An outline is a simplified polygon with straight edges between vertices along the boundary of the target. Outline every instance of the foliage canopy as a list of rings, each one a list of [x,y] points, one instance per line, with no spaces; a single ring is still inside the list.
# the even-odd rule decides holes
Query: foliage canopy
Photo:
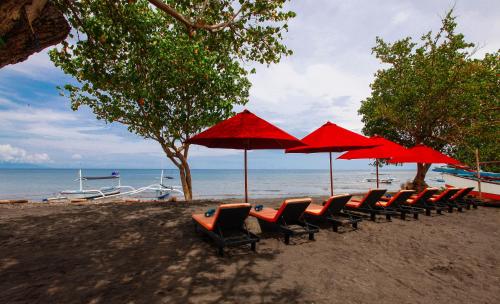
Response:
[[[191,175],[188,163],[189,137],[225,118],[232,114],[233,105],[244,105],[248,99],[250,84],[247,78],[248,71],[243,67],[243,61],[276,62],[283,56],[291,53],[280,42],[282,31],[286,30],[286,24],[274,24],[273,21],[285,21],[294,16],[292,12],[281,12],[281,5],[286,1],[277,1],[273,4],[254,5],[251,11],[245,10],[247,17],[218,31],[199,30],[194,33],[165,13],[150,6],[147,1],[118,2],[108,0],[70,1],[57,1],[76,31],[75,42],[64,42],[62,48],[52,50],[50,54],[52,61],[66,73],[75,77],[79,84],[65,84],[63,92],[69,95],[74,111],[83,106],[89,106],[98,119],[126,124],[130,131],[158,142],[169,159],[179,168],[186,199],[192,199]],[[211,4],[204,8],[205,20],[213,21],[224,5],[233,1],[207,1]],[[203,1],[175,1],[175,8],[190,17]],[[258,11],[265,8],[266,13],[262,15]]]
[[[429,32],[422,36],[420,45],[408,37],[389,44],[377,36],[373,53],[386,67],[375,74],[375,80],[371,85],[372,95],[363,101],[359,112],[365,125],[362,133],[369,135],[378,134],[405,146],[412,146],[419,143],[423,143],[437,150],[458,156],[461,161],[471,164],[475,146],[480,142],[494,150],[498,158],[498,132],[499,82],[498,78],[499,53],[489,54],[483,59],[471,59],[476,50],[473,43],[466,42],[463,35],[456,32],[457,23],[451,9],[442,20],[442,26],[436,34]],[[414,186],[418,188],[424,185],[424,179],[429,166],[419,164]]]

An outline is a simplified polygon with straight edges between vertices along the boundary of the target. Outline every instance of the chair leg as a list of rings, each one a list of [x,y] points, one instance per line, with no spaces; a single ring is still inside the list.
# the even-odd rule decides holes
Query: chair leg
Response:
[[[370,219],[371,221],[375,221],[376,220],[376,216],[375,213],[372,212],[370,215]]]
[[[418,220],[419,213],[414,213],[414,219],[417,220]]]
[[[451,206],[448,207],[448,212],[451,213],[453,213],[453,207]]]
[[[391,215],[390,214],[386,214],[386,220],[390,221],[391,219]]]
[[[352,225],[353,229],[358,229],[358,222],[354,222]]]
[[[437,214],[442,214],[442,210],[439,209],[435,210],[437,211]]]
[[[285,244],[288,245],[290,240],[290,235],[289,234],[285,234]]]
[[[431,214],[431,210],[428,208],[426,208],[426,216],[430,216]]]
[[[256,242],[252,242],[251,245],[251,250],[255,252],[256,252]]]
[[[405,220],[406,216],[406,212],[402,211],[401,212],[401,217],[400,215],[401,220]]]
[[[309,240],[314,240],[314,233],[309,233]]]
[[[225,256],[224,255],[224,251],[222,246],[219,246],[217,252],[218,250],[218,255],[221,257]]]
[[[334,223],[333,224],[333,230],[334,232],[338,232],[338,224]]]

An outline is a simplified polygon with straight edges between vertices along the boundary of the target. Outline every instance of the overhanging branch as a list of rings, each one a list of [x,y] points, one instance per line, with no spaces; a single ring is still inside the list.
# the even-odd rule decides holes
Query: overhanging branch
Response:
[[[227,27],[236,22],[236,17],[240,14],[245,3],[243,3],[238,11],[230,17],[228,21],[223,22],[215,24],[205,24],[199,21],[195,22],[192,21],[167,4],[161,0],[147,0],[154,6],[168,14],[186,26],[190,32],[191,31],[197,29],[204,29],[210,31],[216,31],[221,30]]]

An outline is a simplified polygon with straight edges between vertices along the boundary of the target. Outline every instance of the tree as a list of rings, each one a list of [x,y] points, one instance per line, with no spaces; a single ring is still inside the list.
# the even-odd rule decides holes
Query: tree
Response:
[[[486,54],[483,60],[474,60],[471,64],[471,68],[475,71],[471,77],[475,77],[475,82],[479,89],[475,91],[478,101],[473,105],[476,107],[472,112],[476,114],[472,117],[471,124],[466,127],[458,143],[453,149],[454,154],[463,162],[473,167],[476,165],[475,153],[475,149],[479,149],[481,160],[487,162],[482,167],[487,170],[496,172],[500,171],[500,163],[487,161],[499,161],[500,151],[500,119],[500,51],[493,54]]]
[[[81,35],[77,34],[76,43],[64,42],[62,48],[51,50],[51,60],[65,72],[75,77],[79,84],[66,84],[62,92],[68,94],[74,111],[83,106],[89,106],[98,118],[110,123],[117,122],[127,125],[130,131],[159,143],[166,155],[178,169],[186,200],[192,200],[192,185],[190,169],[188,162],[189,148],[187,141],[191,136],[232,114],[233,105],[247,103],[250,84],[247,78],[248,72],[242,66],[243,60],[255,60],[268,63],[279,61],[280,57],[289,53],[285,46],[280,44],[281,32],[286,29],[283,24],[272,24],[268,17],[256,22],[265,24],[249,26],[245,36],[235,38],[230,27],[213,33],[201,30],[194,33],[186,31],[186,27],[161,11],[151,8],[146,1],[130,1],[126,3],[111,1],[93,0],[68,3],[64,1],[58,4],[65,12],[70,23]],[[176,1],[178,9],[184,9],[183,13],[189,15],[192,1]],[[257,45],[253,40],[262,37],[273,43]],[[285,21],[294,14],[287,14],[282,20]],[[253,12],[254,16],[258,16],[258,12]]]
[[[478,139],[481,135],[477,133],[481,124],[481,131],[490,136],[494,132],[483,127],[492,123],[491,116],[486,115],[489,103],[498,109],[498,80],[491,66],[496,65],[498,76],[498,54],[489,55],[483,60],[470,58],[475,52],[473,43],[466,42],[463,35],[455,32],[457,24],[451,9],[442,20],[442,26],[436,34],[429,32],[421,37],[420,46],[409,37],[388,44],[378,36],[372,53],[387,67],[376,72],[374,81],[371,85],[371,96],[363,100],[359,112],[364,123],[363,133],[370,135],[378,134],[405,146],[411,146],[421,143],[448,154],[454,154],[463,147],[470,138]],[[414,188],[420,189],[425,186],[425,176],[430,166],[426,164],[417,164],[417,173],[413,181]],[[487,64],[491,60],[494,64]]]

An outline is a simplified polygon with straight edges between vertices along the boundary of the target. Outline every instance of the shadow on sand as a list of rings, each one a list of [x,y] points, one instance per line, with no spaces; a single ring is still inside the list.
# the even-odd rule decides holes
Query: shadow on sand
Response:
[[[265,260],[276,260],[279,254],[279,250],[257,244],[257,255],[246,248],[228,250],[226,258],[216,257],[214,245],[195,234],[189,217],[191,210],[186,205],[178,204],[166,205],[150,203],[147,207],[130,205],[106,205],[96,207],[84,207],[44,216],[25,216],[0,223],[0,303],[125,303],[225,303],[242,302],[303,303],[301,288],[294,283],[287,286],[272,284],[281,277],[281,272],[267,269],[258,262]]]

